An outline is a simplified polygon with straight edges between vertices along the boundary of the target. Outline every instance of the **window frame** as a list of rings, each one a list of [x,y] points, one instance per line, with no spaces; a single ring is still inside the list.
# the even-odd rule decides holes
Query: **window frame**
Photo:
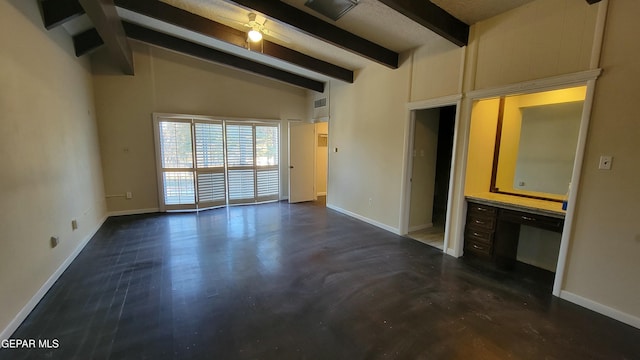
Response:
[[[281,120],[273,119],[254,119],[204,116],[181,114],[159,113],[153,113],[153,125],[155,142],[156,168],[159,208],[161,212],[172,211],[196,211],[225,206],[253,204],[280,200],[282,183],[281,172],[281,153],[282,147]],[[195,204],[169,205],[165,203],[165,195],[164,172],[174,170],[163,168],[160,132],[160,126],[161,122],[182,122],[191,124],[191,135],[193,163],[192,168],[179,170],[184,171],[191,171],[193,175],[195,198]],[[223,169],[216,167],[199,169],[197,160],[196,137],[196,123],[217,123],[222,125],[223,135]],[[253,162],[251,166],[244,166],[237,167],[228,165],[227,131],[227,124],[250,125],[252,129],[252,140]],[[276,127],[277,137],[277,165],[258,166],[256,162],[256,129],[260,126]],[[229,195],[229,170],[238,169],[253,170],[254,192],[253,198],[230,201]],[[199,201],[198,174],[209,174],[224,173],[224,185],[225,201],[221,201],[205,203]],[[258,186],[258,175],[268,171],[277,172],[277,193],[260,196]]]

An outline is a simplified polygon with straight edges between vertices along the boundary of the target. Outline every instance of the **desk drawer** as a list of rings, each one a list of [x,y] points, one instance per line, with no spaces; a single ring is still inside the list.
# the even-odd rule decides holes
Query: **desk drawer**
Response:
[[[469,214],[467,218],[466,224],[468,228],[472,228],[480,230],[484,230],[493,231],[496,225],[496,218],[494,217],[476,216],[479,214]]]
[[[467,213],[469,216],[474,215],[493,217],[497,214],[497,208],[490,206],[472,202],[469,202],[468,205],[467,209]]]
[[[465,240],[465,250],[477,255],[487,257],[491,257],[493,249],[493,246],[484,242],[473,240],[475,239],[467,238]]]
[[[484,243],[488,245],[493,245],[493,237],[494,233],[489,231],[475,230],[477,229],[467,228],[465,232],[465,240],[480,242]]]
[[[540,228],[557,232],[562,232],[564,223],[564,219],[555,218],[542,215],[521,212],[509,210],[501,210],[499,217],[501,221],[507,221]]]

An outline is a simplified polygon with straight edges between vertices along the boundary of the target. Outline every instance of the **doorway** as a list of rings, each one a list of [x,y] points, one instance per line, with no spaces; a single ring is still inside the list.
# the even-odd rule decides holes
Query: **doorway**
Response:
[[[456,106],[446,106],[435,108],[415,110],[412,112],[410,166],[410,176],[408,226],[408,236],[414,239],[444,251],[445,233],[449,195],[450,177],[453,152]]]
[[[328,122],[309,123],[291,121],[289,125],[289,203],[313,202],[317,205],[326,206],[328,163]]]
[[[326,206],[328,170],[328,122],[319,122],[315,124],[316,133],[315,140],[315,161],[316,167],[315,178],[316,200],[317,205]]]

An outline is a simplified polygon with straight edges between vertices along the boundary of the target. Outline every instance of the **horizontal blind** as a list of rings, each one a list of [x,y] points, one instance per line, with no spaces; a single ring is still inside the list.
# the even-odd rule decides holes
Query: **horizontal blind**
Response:
[[[161,121],[159,125],[159,130],[162,165],[163,169],[172,168],[193,168],[192,143],[191,124],[186,122]]]
[[[279,191],[279,171],[276,167],[276,169],[257,169],[257,197],[261,200],[267,200],[264,198],[272,199],[275,195],[275,199],[279,198],[278,197]]]
[[[170,209],[178,209],[193,208],[196,202],[195,195],[195,187],[193,169],[192,131],[190,121],[184,121],[167,119],[163,119],[158,124],[158,129],[160,161],[162,174],[164,204]]]
[[[279,160],[279,126],[268,123],[242,122],[198,118],[192,119],[180,116],[156,117],[157,131],[157,151],[159,170],[159,179],[162,183],[164,210],[180,210],[212,207],[232,204],[253,203],[259,201],[277,200],[279,196],[280,181]]]
[[[253,202],[255,199],[255,177],[253,169],[247,169],[243,170],[237,169],[239,170],[228,170],[228,182],[229,190],[228,188],[229,202],[232,203],[244,203]]]
[[[207,168],[224,167],[224,155],[223,128],[222,123],[208,123],[198,122],[195,123],[196,163],[198,169]]]
[[[227,123],[225,129],[226,134],[227,162],[228,194],[229,202],[234,204],[255,202],[255,181],[254,158],[254,133],[252,124],[247,124]]]
[[[256,138],[255,136],[256,163],[257,201],[278,200],[279,196],[279,133],[277,125],[263,125],[257,124],[255,127]]]
[[[279,164],[279,148],[278,127],[274,126],[256,125],[256,166],[274,166]]]
[[[230,167],[253,166],[253,147],[254,143],[253,138],[253,127],[251,124],[247,125],[243,124],[226,124],[226,131],[227,157],[227,165]]]
[[[200,207],[224,205],[226,202],[226,195],[225,176],[224,172],[210,172],[208,173],[197,171],[198,196],[198,200]]]
[[[195,204],[195,190],[193,172],[182,172],[172,171],[172,172],[163,172],[164,194],[164,200],[166,205],[180,205]]]
[[[224,135],[222,122],[202,122],[198,121],[194,124],[195,142],[195,148],[198,203],[198,208],[203,208],[226,205],[226,185],[224,169],[225,162],[224,151]]]

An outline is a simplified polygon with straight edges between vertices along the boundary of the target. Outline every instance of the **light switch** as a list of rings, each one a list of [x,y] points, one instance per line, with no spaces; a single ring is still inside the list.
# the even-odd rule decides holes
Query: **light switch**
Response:
[[[599,169],[602,170],[610,170],[611,168],[612,160],[612,156],[606,155],[604,155],[600,157],[599,165]]]

